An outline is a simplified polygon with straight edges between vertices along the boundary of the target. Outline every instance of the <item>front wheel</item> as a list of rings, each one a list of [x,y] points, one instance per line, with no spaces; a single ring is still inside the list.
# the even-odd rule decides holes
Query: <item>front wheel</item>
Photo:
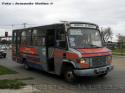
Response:
[[[74,82],[75,80],[76,82],[76,77],[73,71],[73,67],[67,67],[66,69],[65,67],[64,74],[65,81],[66,81],[70,83]]]

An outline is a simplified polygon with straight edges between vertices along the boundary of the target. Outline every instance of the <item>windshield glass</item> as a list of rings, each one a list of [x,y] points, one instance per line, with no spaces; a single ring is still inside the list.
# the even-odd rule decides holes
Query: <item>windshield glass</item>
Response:
[[[102,47],[102,43],[99,31],[94,29],[70,29],[69,32],[69,39],[70,47],[75,48],[98,48]]]

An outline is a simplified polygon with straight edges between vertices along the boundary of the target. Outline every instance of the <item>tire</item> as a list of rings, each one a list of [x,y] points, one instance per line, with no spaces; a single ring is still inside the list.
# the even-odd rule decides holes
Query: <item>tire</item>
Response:
[[[25,63],[24,61],[24,67],[26,70],[30,70],[31,68],[26,61]]]
[[[69,66],[65,68],[64,72],[63,76],[64,74],[64,78],[66,82],[72,83],[76,81],[76,77],[73,71],[73,67],[71,66]]]

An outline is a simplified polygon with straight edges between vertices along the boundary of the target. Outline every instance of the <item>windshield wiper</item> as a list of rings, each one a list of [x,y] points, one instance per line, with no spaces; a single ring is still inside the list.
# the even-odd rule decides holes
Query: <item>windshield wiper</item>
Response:
[[[101,47],[96,45],[90,44],[89,44],[91,47],[96,48],[101,48]]]
[[[94,48],[102,48],[102,47],[95,45],[91,44],[87,44],[87,45],[80,47],[72,47],[75,48],[81,49]]]

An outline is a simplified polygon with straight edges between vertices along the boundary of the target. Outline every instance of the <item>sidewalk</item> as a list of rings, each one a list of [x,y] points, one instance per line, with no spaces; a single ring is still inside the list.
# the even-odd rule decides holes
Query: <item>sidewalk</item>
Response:
[[[5,75],[0,75],[0,80],[8,79],[9,80],[15,80],[15,79],[19,80],[23,80],[28,79],[33,77],[30,77],[19,74],[9,74]],[[1,92],[0,91],[0,93],[1,93]]]
[[[24,88],[20,89],[0,89],[0,93],[40,93],[40,91],[36,89],[31,86],[25,86]]]

